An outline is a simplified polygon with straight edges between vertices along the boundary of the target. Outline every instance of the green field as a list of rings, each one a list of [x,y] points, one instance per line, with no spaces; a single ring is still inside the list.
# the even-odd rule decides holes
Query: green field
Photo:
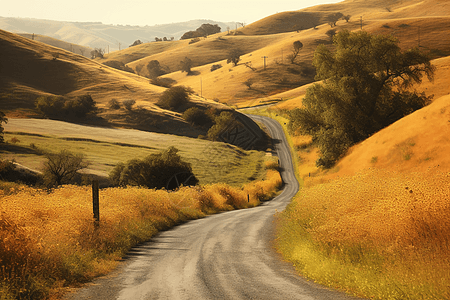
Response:
[[[84,172],[106,177],[116,164],[135,158],[141,159],[150,154],[155,153],[173,146],[180,150],[179,154],[187,161],[192,164],[193,171],[202,184],[221,182],[236,186],[240,186],[253,180],[264,178],[265,172],[263,165],[265,158],[265,153],[260,151],[246,151],[231,145],[199,139],[178,136],[137,131],[138,130],[97,128],[48,120],[41,120],[37,123],[23,125],[26,121],[12,121],[7,125],[4,138],[7,143],[0,148],[0,154],[2,158],[12,160],[34,170],[41,170],[45,158],[44,154],[50,152],[54,153],[65,149],[75,153],[83,153],[90,164],[89,168]]]

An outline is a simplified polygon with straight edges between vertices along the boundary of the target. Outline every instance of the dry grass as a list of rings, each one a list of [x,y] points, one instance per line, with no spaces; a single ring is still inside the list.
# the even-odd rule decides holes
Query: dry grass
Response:
[[[48,297],[59,298],[67,286],[78,285],[100,275],[108,273],[117,265],[119,259],[132,247],[138,243],[146,241],[159,231],[188,220],[202,217],[219,211],[253,207],[274,194],[281,185],[280,173],[268,168],[265,181],[249,183],[242,188],[235,188],[222,184],[209,185],[201,187],[185,187],[175,192],[169,193],[163,190],[151,190],[140,188],[113,188],[100,190],[100,227],[95,229],[92,217],[91,188],[87,187],[65,186],[50,192],[25,187],[9,186],[0,191],[1,212],[0,219],[0,236],[2,240],[0,247],[0,293],[4,299],[43,299]]]
[[[293,262],[299,272],[323,284],[339,288],[351,293],[375,299],[448,299],[450,295],[448,283],[450,279],[450,223],[448,217],[450,210],[450,178],[448,173],[435,172],[403,174],[391,172],[371,170],[349,178],[343,178],[324,184],[304,189],[285,212],[279,216],[279,232],[278,247],[286,259]]]

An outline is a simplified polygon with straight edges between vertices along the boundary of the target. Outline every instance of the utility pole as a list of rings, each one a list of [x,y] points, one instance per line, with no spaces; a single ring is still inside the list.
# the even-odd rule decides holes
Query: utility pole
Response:
[[[261,57],[264,59],[264,71],[266,68],[266,58],[269,58],[266,56]]]
[[[121,49],[121,43],[119,41],[119,52]]]
[[[363,27],[362,16],[360,18],[360,26],[362,32]]]
[[[200,78],[201,90],[201,96],[203,99],[202,92],[202,78]]]

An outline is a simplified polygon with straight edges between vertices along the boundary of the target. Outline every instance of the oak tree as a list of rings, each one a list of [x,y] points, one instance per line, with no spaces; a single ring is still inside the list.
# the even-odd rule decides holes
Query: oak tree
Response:
[[[302,108],[293,110],[290,114],[290,128],[300,133],[311,135],[321,151],[321,156],[317,162],[318,166],[331,167],[345,152],[352,145],[367,138],[376,132],[429,103],[431,98],[412,90],[413,84],[421,82],[425,74],[432,81],[435,68],[430,62],[428,56],[420,52],[418,48],[402,51],[398,45],[398,40],[392,36],[372,35],[363,31],[353,33],[348,31],[342,31],[336,35],[333,42],[335,47],[331,50],[323,45],[318,47],[314,55],[313,64],[317,70],[316,80],[323,80],[307,89]]]

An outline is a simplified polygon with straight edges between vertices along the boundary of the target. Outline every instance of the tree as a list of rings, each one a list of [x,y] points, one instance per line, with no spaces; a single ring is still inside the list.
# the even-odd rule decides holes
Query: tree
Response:
[[[332,41],[334,36],[336,35],[336,29],[331,29],[329,30],[325,33],[330,39]]]
[[[206,128],[210,128],[214,123],[213,122],[213,116],[209,113],[203,109],[200,109],[196,107],[192,107],[188,109],[183,113],[183,118],[188,122],[193,125],[202,127]]]
[[[100,48],[95,48],[95,49],[91,51],[91,58],[93,59],[99,57],[99,58],[103,58],[104,54],[104,50]]]
[[[132,45],[128,46],[131,47],[143,44],[143,42],[138,39],[139,40],[136,40]]]
[[[168,89],[162,93],[157,103],[161,108],[172,110],[178,110],[189,102],[189,96],[192,92],[192,90],[184,86],[176,86]]]
[[[75,177],[78,171],[87,167],[88,167],[89,163],[84,160],[84,156],[81,154],[74,154],[66,150],[63,150],[58,153],[54,154],[46,154],[47,161],[44,164],[44,173],[43,171],[44,180],[48,186],[58,186],[64,184],[71,183]]]
[[[303,47],[303,44],[299,41],[295,41],[293,44],[292,52],[291,54],[287,56],[291,63],[292,64],[294,64],[295,60],[298,55],[300,51]]]
[[[147,65],[147,69],[149,74],[149,78],[152,79],[154,79],[162,75],[166,74],[166,73],[162,68],[158,60],[151,60]]]
[[[351,17],[351,15],[346,15],[342,18],[348,23]]]
[[[180,155],[178,154],[179,150],[173,146],[161,152],[152,154],[141,160],[137,159],[133,159],[125,163],[120,163],[111,171],[109,178],[113,185],[120,186],[125,186],[129,185],[140,186],[159,189],[164,188],[173,189],[178,187],[180,185],[172,185],[171,179],[177,176],[184,179],[178,181],[178,183],[183,183],[187,185],[195,185],[198,183],[198,179],[194,175],[192,169],[191,164],[183,161]]]
[[[4,141],[4,136],[3,138],[4,131],[3,133],[4,129],[2,123],[5,123],[6,124],[8,120],[7,119],[5,115],[1,110],[0,112],[0,143],[3,143]]]
[[[327,19],[331,27],[337,26],[336,25],[337,21],[341,19],[344,15],[342,13],[338,12],[333,14],[332,14],[327,17]]]
[[[237,66],[238,62],[239,64],[241,54],[242,52],[238,49],[233,49],[228,53],[227,63],[231,63],[230,62],[234,64],[234,66]]]
[[[398,44],[398,40],[391,36],[373,35],[363,31],[352,33],[348,31],[341,31],[334,38],[335,49],[333,53],[323,45],[319,46],[314,55],[313,64],[317,70],[316,80],[323,80],[323,84],[316,84],[307,89],[302,108],[293,110],[290,114],[290,129],[303,134],[311,135],[321,151],[321,156],[316,163],[318,166],[331,167],[345,152],[352,145],[367,138],[374,133],[416,110],[421,108],[428,104],[431,98],[409,90],[413,84],[421,82],[425,74],[432,81],[435,67],[431,65],[429,58],[417,48],[402,52]]]
[[[191,69],[193,66],[192,60],[187,57],[186,56],[184,60],[180,62],[181,71],[187,73],[187,75],[190,75],[192,73],[191,70]]]
[[[184,34],[183,35],[180,39],[182,40],[185,39],[190,39],[200,37],[206,37],[209,35],[221,32],[221,28],[216,24],[215,25],[209,24],[202,24],[201,26],[194,31],[189,31]]]

